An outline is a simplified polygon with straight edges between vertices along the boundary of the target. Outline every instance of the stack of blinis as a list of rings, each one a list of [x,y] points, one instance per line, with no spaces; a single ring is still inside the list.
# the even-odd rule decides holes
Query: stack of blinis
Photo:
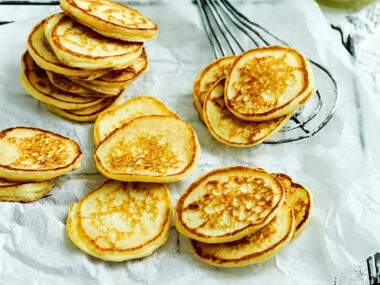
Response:
[[[142,43],[158,36],[158,30],[156,24],[136,11],[125,6],[108,0],[95,1],[83,0],[63,0],[59,2],[64,12],[53,15],[41,21],[32,29],[27,42],[28,48],[22,57],[22,65],[21,80],[24,87],[32,96],[43,102],[50,111],[66,118],[77,121],[94,121],[102,111],[117,103],[127,86],[147,70],[148,66],[148,60]]]
[[[51,189],[54,185],[58,177],[79,167],[82,159],[82,153],[78,144],[74,141],[66,137],[41,129],[25,127],[13,127],[0,132],[0,201],[15,202],[32,202],[44,197]]]
[[[270,173],[262,169],[257,169],[245,166],[235,166],[214,170],[198,178],[181,196],[177,203],[175,210],[175,223],[178,231],[184,235],[190,238],[190,247],[196,257],[205,262],[218,267],[237,267],[262,262],[271,258],[282,250],[305,229],[310,220],[312,205],[312,195],[305,187],[292,181],[290,177],[284,174],[276,173]]]
[[[310,63],[297,51],[288,47],[276,46],[270,46],[250,50],[238,56],[223,57],[209,64],[196,78],[193,89],[194,103],[200,117],[206,124],[211,134],[218,140],[226,144],[239,147],[247,147],[261,143],[276,134],[287,122],[295,110],[303,105],[309,100],[316,90]]]

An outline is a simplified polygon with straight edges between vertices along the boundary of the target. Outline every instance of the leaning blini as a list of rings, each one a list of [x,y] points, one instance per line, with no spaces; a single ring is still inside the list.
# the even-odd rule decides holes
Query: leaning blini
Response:
[[[195,132],[189,124],[180,119],[170,116],[164,116],[153,115],[135,118],[129,121],[121,127],[115,130],[97,146],[94,154],[97,167],[102,174],[112,179],[124,181],[159,182],[172,182],[179,181],[186,178],[192,174],[198,164],[200,155],[200,149],[198,140]]]
[[[101,113],[95,123],[94,128],[94,141],[96,146],[116,129],[120,127],[126,123],[130,120],[138,117],[150,115],[165,115],[174,117],[180,119],[174,112],[167,107],[164,103],[153,97],[145,96],[140,96],[128,100],[116,107],[107,110]]]

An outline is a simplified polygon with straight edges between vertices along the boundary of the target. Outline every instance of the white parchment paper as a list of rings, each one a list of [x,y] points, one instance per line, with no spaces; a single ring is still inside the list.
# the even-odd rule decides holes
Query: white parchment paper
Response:
[[[214,58],[200,19],[197,7],[188,0],[171,1],[167,0],[134,7],[157,22],[160,32],[159,38],[146,44],[151,72],[144,75],[127,88],[125,99],[143,95],[158,97],[193,126],[198,135],[202,151],[199,167],[191,177],[181,182],[168,184],[174,203],[192,181],[202,174],[215,168],[239,164],[265,168],[270,171],[287,173],[312,191],[315,202],[312,220],[307,230],[274,258],[264,263],[233,269],[218,269],[198,261],[190,252],[186,238],[178,234],[174,227],[166,244],[151,256],[140,260],[117,263],[102,262],[81,252],[70,240],[66,232],[65,224],[69,207],[105,179],[96,169],[93,157],[93,124],[72,122],[51,114],[44,106],[25,92],[19,80],[20,58],[26,47],[26,39],[33,26],[41,19],[60,9],[56,6],[0,6],[0,20],[15,20],[15,24],[0,25],[0,129],[16,126],[31,126],[45,129],[70,137],[79,143],[85,156],[79,169],[60,178],[48,197],[30,204],[0,203],[0,284],[272,284],[334,284],[368,284],[365,259],[380,249],[380,190],[379,99],[370,92],[355,72],[357,68],[334,34],[313,0],[246,1],[236,2],[236,6],[247,15],[287,41],[295,48],[329,68],[337,79],[341,93],[341,100],[336,115],[324,129],[311,139],[282,145],[262,145],[245,149],[229,147],[216,141],[200,121],[192,103],[192,84],[197,73]]]

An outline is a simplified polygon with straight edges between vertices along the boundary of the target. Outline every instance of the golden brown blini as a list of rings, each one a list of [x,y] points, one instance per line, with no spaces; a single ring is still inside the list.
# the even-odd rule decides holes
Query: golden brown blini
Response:
[[[225,100],[227,108],[236,116],[242,119],[252,121],[263,121],[275,118],[291,113],[305,103],[315,91],[314,81],[312,71],[310,66],[306,59],[297,51],[288,47],[276,46],[270,46],[249,50],[238,57],[233,64],[227,76],[225,88]]]
[[[165,185],[155,183],[123,182],[112,180],[107,180],[88,194],[79,202],[71,205],[67,221],[67,228],[69,236],[75,245],[88,254],[103,260],[119,262],[131,259],[141,258],[151,254],[165,243],[169,235],[172,215],[172,204],[169,192]]]
[[[39,181],[48,180],[64,174],[76,168],[80,163],[82,159],[82,153],[78,144],[74,141],[66,137],[41,129],[25,127],[14,127],[0,132],[0,177],[13,181]]]
[[[158,182],[162,183],[179,181],[188,177],[193,173],[198,164],[200,156],[200,148],[196,133],[189,124],[180,119],[171,116],[153,115],[133,118],[119,128],[115,130],[97,146],[94,154],[97,167],[102,174],[112,179],[124,181]]]
[[[62,63],[74,67],[86,69],[105,69],[107,68],[122,69],[132,64],[138,58],[142,51],[142,43],[137,43],[125,42],[118,40],[105,37],[78,23],[63,14],[54,14],[45,20],[45,36],[55,54]]]
[[[62,9],[75,20],[87,26],[98,33],[108,37],[134,42],[144,42],[155,38],[158,34],[158,30],[157,26],[153,21],[134,10],[124,5],[108,0],[99,0],[95,1],[87,0],[61,0],[60,3]]]
[[[43,20],[34,27],[30,35],[29,35],[27,44],[28,46],[28,50],[33,59],[41,68],[55,73],[64,76],[74,76],[78,79],[85,80],[91,80],[95,78],[104,75],[111,70],[104,69],[90,70],[79,68],[71,67],[64,64],[59,60],[51,48],[45,37],[44,32],[44,28],[45,20]]]
[[[204,243],[223,243],[238,240],[259,230],[268,224],[277,214],[284,200],[284,190],[282,185],[274,176],[262,169],[257,169],[245,166],[234,166],[214,170],[202,176],[192,183],[189,187],[181,196],[176,205],[175,212],[175,223],[178,231],[189,238],[197,240]]]

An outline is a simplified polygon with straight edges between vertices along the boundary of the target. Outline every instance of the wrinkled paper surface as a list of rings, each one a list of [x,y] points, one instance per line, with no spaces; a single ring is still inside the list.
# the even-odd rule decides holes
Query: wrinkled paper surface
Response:
[[[70,137],[79,143],[84,154],[82,165],[79,169],[61,177],[47,198],[28,204],[2,202],[0,206],[0,284],[219,284],[223,283],[246,284],[334,284],[368,284],[365,259],[380,249],[380,162],[379,101],[360,79],[360,72],[340,43],[314,1],[239,1],[235,5],[247,15],[287,41],[295,48],[327,67],[337,79],[341,94],[341,100],[336,114],[327,126],[311,139],[280,145],[262,145],[243,149],[226,146],[215,140],[200,121],[192,103],[192,84],[199,71],[214,58],[196,7],[190,0],[168,1],[132,6],[158,23],[160,34],[158,38],[146,44],[151,72],[145,74],[127,88],[124,99],[139,96],[153,96],[161,100],[193,126],[198,135],[202,151],[200,164],[194,174],[184,181],[168,184],[174,203],[185,189],[200,175],[216,168],[240,164],[264,168],[272,172],[284,172],[312,191],[315,203],[312,220],[307,230],[274,258],[264,263],[241,268],[219,269],[200,262],[190,252],[187,239],[172,228],[168,242],[150,257],[121,263],[104,262],[84,254],[69,239],[65,226],[69,206],[106,179],[96,169],[93,157],[93,123],[74,123],[51,114],[44,105],[27,94],[20,82],[20,57],[25,50],[27,37],[32,27],[41,19],[59,10],[58,6],[0,6],[0,20],[15,20],[15,23],[0,26],[0,129],[18,126],[38,127]]]

